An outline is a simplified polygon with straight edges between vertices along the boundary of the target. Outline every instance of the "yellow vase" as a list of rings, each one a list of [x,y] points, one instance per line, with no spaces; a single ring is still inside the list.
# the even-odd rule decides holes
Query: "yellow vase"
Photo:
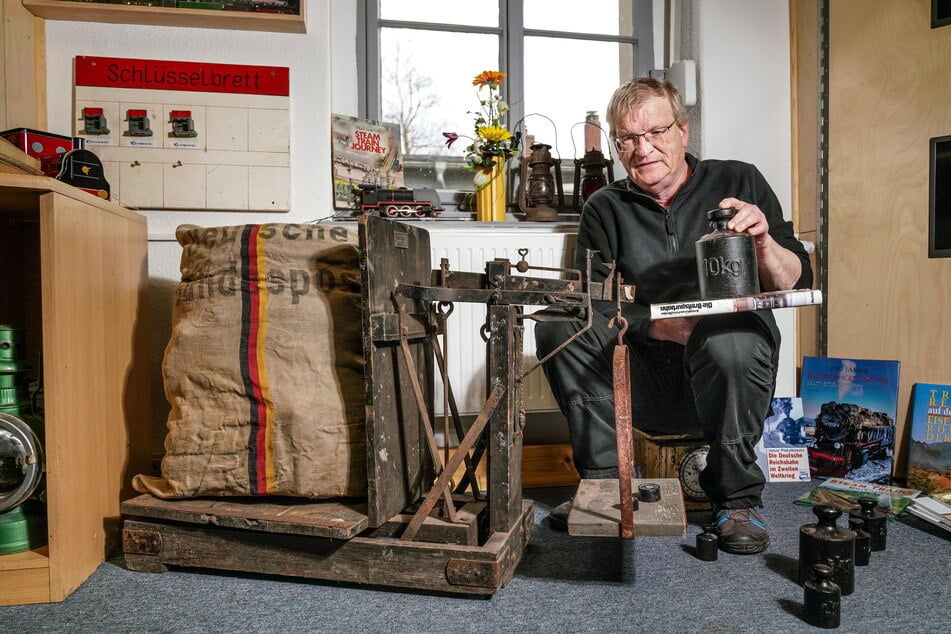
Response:
[[[490,180],[475,192],[476,204],[476,220],[486,222],[504,222],[506,218],[506,203],[504,169],[504,162],[497,158],[494,167],[490,170],[480,170]]]

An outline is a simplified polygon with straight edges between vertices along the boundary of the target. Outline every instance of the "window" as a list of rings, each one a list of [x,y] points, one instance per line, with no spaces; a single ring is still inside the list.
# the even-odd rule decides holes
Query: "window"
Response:
[[[584,121],[590,111],[597,112],[605,130],[600,143],[606,156],[609,150],[603,111],[611,94],[620,82],[639,74],[646,74],[653,66],[651,0],[470,0],[462,3],[439,0],[361,0],[361,24],[366,28],[358,45],[363,55],[360,103],[362,117],[401,124],[405,186],[437,188],[444,204],[458,205],[473,188],[471,172],[464,170],[464,148],[473,132],[478,96],[471,79],[484,70],[501,70],[507,74],[502,93],[510,108],[506,122],[509,129],[527,138],[553,146],[552,155],[562,160],[563,178],[569,199],[576,159],[585,154]],[[456,132],[461,138],[449,149],[442,132]]]

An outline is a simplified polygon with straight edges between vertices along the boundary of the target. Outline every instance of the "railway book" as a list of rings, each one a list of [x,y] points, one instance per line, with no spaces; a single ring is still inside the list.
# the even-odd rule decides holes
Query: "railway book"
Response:
[[[774,397],[771,402],[770,410],[764,422],[764,430],[761,440],[756,446],[757,462],[766,476],[768,482],[796,482],[811,480],[806,444],[808,440],[804,428],[802,400],[798,397]]]
[[[682,317],[700,316],[768,309],[787,308],[822,304],[823,295],[821,290],[801,289],[765,292],[739,297],[720,299],[704,299],[652,304],[650,308],[650,320],[658,320]]]
[[[334,209],[357,209],[356,192],[362,184],[384,189],[395,189],[404,185],[401,144],[401,126],[396,123],[384,122],[337,114],[333,114],[331,119],[333,179],[334,183]]]
[[[922,493],[914,489],[867,482],[863,482],[840,478],[828,478],[809,491],[794,500],[797,505],[810,506],[818,504],[829,504],[846,512],[861,508],[857,500],[861,497],[875,497],[879,507],[892,518],[897,517]]]
[[[910,424],[910,436],[907,454],[907,484],[920,490],[927,495],[951,497],[951,385],[916,383],[913,387]]]
[[[908,512],[934,525],[951,532],[951,505],[931,496],[922,495],[912,500],[907,509]]]
[[[866,482],[891,483],[895,442],[900,362],[895,360],[855,359],[805,356],[803,362],[800,389],[806,433],[810,472],[813,478],[833,477]]]

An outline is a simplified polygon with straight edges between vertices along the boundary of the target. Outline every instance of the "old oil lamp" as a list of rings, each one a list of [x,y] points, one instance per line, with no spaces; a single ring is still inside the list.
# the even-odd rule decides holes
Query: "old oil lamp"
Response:
[[[614,180],[613,163],[605,158],[604,154],[598,149],[591,149],[586,151],[583,159],[575,159],[573,207],[576,212],[580,212],[583,204],[592,193]]]
[[[575,165],[573,199],[573,209],[580,213],[582,205],[592,193],[614,180],[613,169],[613,162],[604,156],[601,147],[601,129],[597,113],[589,110],[584,123],[584,134],[585,152],[583,158],[574,160]]]
[[[559,159],[553,158],[550,152],[551,146],[543,143],[535,143],[530,146],[531,155],[521,158],[521,174],[519,190],[519,207],[525,214],[525,221],[558,221],[558,209],[564,206],[564,198]],[[554,176],[551,174],[554,167]]]

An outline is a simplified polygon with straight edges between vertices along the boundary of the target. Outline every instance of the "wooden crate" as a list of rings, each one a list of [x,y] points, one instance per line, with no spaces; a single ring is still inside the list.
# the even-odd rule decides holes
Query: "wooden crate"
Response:
[[[692,450],[705,445],[704,441],[696,439],[667,439],[644,437],[635,437],[635,464],[643,467],[643,478],[671,478],[679,480],[680,465],[686,455]],[[684,508],[689,511],[706,510],[710,509],[709,501],[692,499],[684,495]]]

